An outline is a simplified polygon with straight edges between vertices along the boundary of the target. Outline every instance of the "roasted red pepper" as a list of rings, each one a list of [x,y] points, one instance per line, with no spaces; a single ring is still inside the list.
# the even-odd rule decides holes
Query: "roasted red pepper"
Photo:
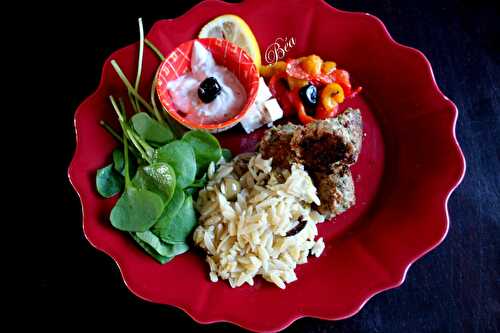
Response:
[[[323,105],[319,105],[316,107],[315,118],[323,120],[326,119],[336,117],[338,114],[339,108],[337,103],[331,110],[327,110]]]
[[[296,89],[292,91],[292,97],[293,105],[296,111],[297,111],[298,117],[301,123],[305,125],[316,120],[315,118],[307,114],[305,107],[302,102],[298,92],[298,89]]]
[[[347,71],[340,69],[335,69],[336,63],[330,63],[330,70],[326,71],[322,70],[324,63],[318,56],[313,55],[294,59],[287,59],[285,70],[277,73],[272,76],[269,82],[269,87],[272,93],[277,99],[284,112],[284,116],[289,116],[296,111],[300,121],[304,124],[309,123],[317,119],[325,119],[337,116],[339,112],[339,103],[342,103],[345,98],[353,97],[362,90],[361,86],[353,90],[350,80],[350,76]],[[333,84],[337,84],[337,90],[343,93],[342,98],[337,97],[332,105],[325,107],[324,103],[319,103],[315,108],[313,116],[308,114],[295,85],[288,86],[288,78],[305,81],[317,87],[318,91],[322,90]]]
[[[310,74],[306,72],[304,68],[301,65],[302,60],[303,59],[300,58],[296,59],[291,59],[287,61],[286,70],[286,74],[297,79],[308,80],[310,79]]]
[[[343,87],[345,97],[353,97],[362,90],[361,86],[352,91],[352,87],[350,81],[350,76],[348,72],[344,70],[338,69],[336,69],[330,74],[333,79],[333,81],[337,83]]]
[[[269,82],[269,88],[274,97],[275,97],[283,110],[285,116],[289,116],[293,114],[293,103],[291,97],[291,91],[289,91],[286,81],[287,75],[285,72],[281,72],[274,74],[271,78]]]
[[[309,73],[305,70],[301,64],[302,59],[292,59],[287,61],[286,72],[287,75],[297,79],[306,80],[310,82],[315,85],[332,83],[335,80],[330,76],[323,73],[313,74],[315,75]]]

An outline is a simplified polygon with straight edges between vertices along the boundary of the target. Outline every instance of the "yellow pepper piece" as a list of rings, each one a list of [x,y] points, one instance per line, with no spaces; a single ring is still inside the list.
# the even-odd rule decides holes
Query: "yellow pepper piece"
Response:
[[[278,62],[264,66],[260,66],[259,73],[260,71],[260,75],[267,79],[268,78],[279,72],[285,71],[286,67],[286,62],[282,61],[278,61]]]
[[[291,91],[292,90],[296,88],[301,88],[309,83],[307,82],[309,81],[305,80],[298,79],[288,76],[287,79],[288,85]]]
[[[309,74],[313,75],[317,75],[321,73],[321,69],[323,62],[323,61],[319,56],[315,55],[311,55],[302,60],[301,64],[304,70]]]
[[[336,68],[336,63],[332,61],[327,61],[322,64],[322,68],[321,68],[323,73],[329,75],[327,74],[331,74]]]
[[[268,78],[272,76],[272,64],[269,65],[261,66],[260,67],[259,72],[261,73],[259,74],[265,78]]]
[[[324,87],[321,93],[321,102],[324,107],[328,110],[332,110],[338,104],[342,103],[344,100],[344,93],[343,89],[339,84],[335,83],[330,83]]]
[[[287,63],[284,61],[279,61],[275,63],[274,63],[273,67],[275,71],[275,73],[285,71],[286,69]]]

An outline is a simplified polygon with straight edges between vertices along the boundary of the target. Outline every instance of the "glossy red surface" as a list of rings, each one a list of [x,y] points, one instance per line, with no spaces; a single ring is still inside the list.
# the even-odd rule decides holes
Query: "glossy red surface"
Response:
[[[172,100],[167,88],[167,83],[190,70],[191,56],[194,40],[187,41],[176,47],[166,58],[160,65],[157,76],[158,83],[156,88],[159,99],[163,107],[172,117],[185,126],[192,129],[203,129],[213,132],[217,132],[221,130],[228,129],[238,124],[253,104],[257,95],[259,75],[255,65],[252,60],[245,51],[234,44],[222,39],[208,38],[197,40],[208,49],[212,54],[217,64],[228,68],[238,79],[242,84],[247,94],[247,100],[238,114],[229,120],[220,123],[200,124],[188,121],[176,108],[173,104]]]
[[[82,202],[84,232],[89,241],[96,247],[114,258],[129,289],[144,300],[180,307],[200,323],[228,321],[254,331],[276,331],[282,329],[298,318],[308,316],[332,320],[353,316],[374,294],[402,284],[410,264],[442,242],[448,230],[447,199],[462,179],[465,167],[464,159],[455,137],[457,110],[454,104],[441,93],[435,82],[430,64],[421,52],[395,43],[379,19],[366,14],[342,12],[319,0],[289,1],[285,8],[279,0],[258,1],[247,0],[240,4],[230,4],[217,1],[202,2],[178,19],[157,21],[147,36],[166,55],[182,42],[193,38],[204,23],[220,14],[233,13],[242,17],[254,31],[263,52],[276,38],[295,37],[296,45],[289,49],[288,56],[295,57],[315,53],[325,59],[334,60],[343,68],[347,69],[363,88],[361,95],[343,104],[362,108],[366,136],[359,160],[353,168],[358,202],[353,208],[333,221],[320,225],[320,233],[326,240],[325,254],[297,268],[298,281],[291,284],[284,291],[260,280],[254,288],[247,286],[232,290],[226,282],[211,283],[208,278],[208,269],[201,255],[195,251],[176,257],[172,262],[161,266],[143,252],[124,234],[112,228],[107,218],[115,200],[100,199],[94,187],[95,170],[107,163],[116,143],[99,125],[99,119],[105,119],[118,126],[107,98],[109,94],[126,96],[126,92],[110,65],[110,59],[116,59],[129,77],[134,77],[137,58],[137,44],[118,50],[105,62],[99,88],[80,105],[75,115],[77,148],[69,169],[69,177]],[[222,144],[235,152],[252,150],[262,131],[247,136],[237,127],[219,135]],[[145,51],[143,82],[150,83],[159,63],[153,54]],[[141,91],[146,97],[151,84],[144,84]],[[333,38],[330,31],[343,31]]]

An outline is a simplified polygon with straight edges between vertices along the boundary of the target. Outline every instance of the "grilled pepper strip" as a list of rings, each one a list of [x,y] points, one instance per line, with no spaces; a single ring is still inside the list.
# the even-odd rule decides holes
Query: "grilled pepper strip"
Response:
[[[283,110],[285,116],[289,116],[293,114],[293,107],[294,109],[293,103],[291,97],[292,92],[287,89],[289,88],[285,86],[285,84],[287,77],[286,73],[282,72],[274,74],[271,78],[269,82],[269,88],[272,94],[277,100]]]
[[[335,69],[331,74],[332,79],[333,77],[333,81],[341,85],[344,91],[345,98],[346,97],[353,97],[361,91],[362,89],[363,88],[359,87],[353,90],[350,81],[350,76],[348,72],[344,70],[339,69]]]
[[[291,59],[287,61],[286,69],[286,73],[288,76],[298,80],[303,80],[308,81],[316,85],[327,84],[335,81],[331,74],[327,74],[320,72],[313,74],[307,72],[302,65],[305,58],[299,58],[297,59]]]
[[[321,93],[321,105],[329,112],[333,111],[334,108],[338,108],[338,104],[342,103],[345,97],[344,95],[344,91],[341,85],[337,83],[330,83],[324,87]]]
[[[307,114],[298,92],[300,90],[296,89],[294,90],[293,90],[291,95],[292,97],[293,105],[296,111],[297,111],[298,117],[301,123],[305,125],[316,120],[315,118]]]
[[[316,107],[315,118],[323,120],[325,119],[332,118],[336,117],[339,113],[339,106],[337,103],[332,109],[328,110],[321,104]]]
[[[260,71],[260,75],[267,79],[271,77],[277,73],[286,71],[285,70],[287,65],[285,61],[278,61],[278,62],[264,66],[261,66],[259,70]]]

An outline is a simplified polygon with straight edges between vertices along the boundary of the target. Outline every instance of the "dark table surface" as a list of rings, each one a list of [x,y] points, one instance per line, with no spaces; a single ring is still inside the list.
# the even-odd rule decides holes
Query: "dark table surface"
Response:
[[[376,295],[355,317],[335,322],[307,318],[299,320],[288,328],[286,332],[496,332],[500,330],[500,257],[500,85],[500,12],[496,6],[480,0],[446,1],[339,0],[331,2],[340,9],[368,12],[381,18],[396,41],[422,50],[432,64],[437,81],[443,92],[457,104],[459,111],[457,135],[467,160],[467,171],[464,181],[449,200],[451,226],[448,236],[440,246],[412,266],[405,282],[401,287]],[[117,324],[141,323],[145,325],[156,322],[163,331],[222,332],[239,332],[243,330],[228,324],[198,325],[179,309],[145,302],[130,293],[122,281],[118,268],[108,256],[94,249],[83,236],[79,202],[66,177],[66,170],[74,150],[73,113],[79,103],[97,87],[103,62],[111,52],[137,40],[136,17],[142,16],[147,30],[157,19],[175,17],[192,7],[195,1],[164,1],[155,5],[142,2],[132,5],[121,4],[120,11],[88,6],[82,3],[59,7],[65,15],[52,15],[39,25],[47,30],[41,38],[59,49],[47,55],[40,43],[40,51],[52,66],[45,73],[59,82],[72,82],[58,85],[59,92],[50,112],[56,122],[58,170],[57,181],[61,188],[61,200],[56,211],[58,232],[41,247],[41,257],[36,284],[41,305],[37,309],[47,323],[54,325],[56,318],[69,318],[81,323],[105,320]]]

